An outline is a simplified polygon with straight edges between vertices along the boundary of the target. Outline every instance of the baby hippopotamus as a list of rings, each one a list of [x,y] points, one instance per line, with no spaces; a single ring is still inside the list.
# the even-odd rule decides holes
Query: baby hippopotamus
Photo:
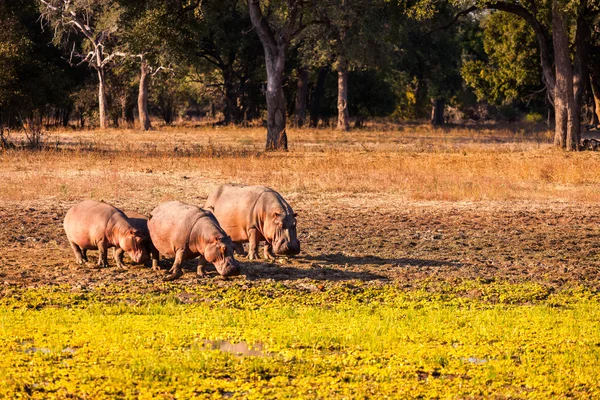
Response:
[[[99,249],[98,267],[108,266],[107,254],[108,248],[115,247],[128,253],[134,262],[143,264],[148,258],[148,252],[144,243],[148,239],[145,235],[133,226],[122,211],[106,203],[87,200],[73,206],[67,211],[64,221],[64,229],[75,256],[77,263],[81,264],[88,261],[86,253],[88,249]],[[119,267],[123,267],[122,261],[115,256],[115,260]]]
[[[220,226],[216,218],[211,212],[195,206],[176,201],[170,201],[159,205],[151,212],[151,216],[148,222],[148,227],[152,242],[161,254],[171,257],[175,257],[174,263],[170,271],[170,275],[164,279],[168,281],[176,279],[184,275],[180,264],[186,260],[199,257],[199,263],[197,273],[201,276],[205,275],[204,267],[209,263],[213,264],[220,275],[225,276],[239,275],[239,266],[233,255],[234,246],[230,239]]]
[[[161,269],[158,264],[159,256],[159,252],[154,246],[151,240],[148,228],[148,217],[135,211],[123,210],[130,224],[145,236],[144,244],[148,253],[152,261],[152,269],[157,271]],[[114,256],[118,265],[124,268],[123,261],[124,250],[120,248],[115,248],[115,252]]]
[[[224,184],[210,194],[205,204],[205,208],[211,209],[222,227],[236,245],[236,252],[243,254],[243,243],[248,242],[249,246],[248,258],[253,259],[258,258],[258,245],[260,241],[265,241],[264,254],[265,259],[272,259],[277,255],[297,255],[300,251],[300,243],[297,237],[296,226],[296,214],[279,193],[265,186],[248,186],[232,184]]]

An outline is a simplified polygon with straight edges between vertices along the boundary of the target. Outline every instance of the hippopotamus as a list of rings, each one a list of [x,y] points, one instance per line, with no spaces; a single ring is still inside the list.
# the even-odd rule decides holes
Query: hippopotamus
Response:
[[[236,245],[236,252],[244,255],[243,243],[249,242],[248,258],[253,259],[258,258],[258,243],[265,240],[264,255],[265,259],[274,259],[276,255],[297,255],[300,251],[300,243],[297,237],[296,226],[296,214],[280,194],[270,188],[263,186],[249,186],[233,184],[226,184],[219,187],[210,194],[205,204],[205,208],[212,210],[222,227]]]
[[[152,263],[152,269],[157,271],[161,269],[158,264],[159,256],[159,252],[154,246],[151,240],[148,228],[148,217],[135,211],[123,210],[130,224],[139,231],[146,237],[144,244],[151,259]],[[124,250],[120,248],[115,248],[115,252],[114,256],[118,265],[124,268],[123,261]]]
[[[77,263],[81,264],[88,261],[86,253],[88,249],[99,249],[98,267],[108,266],[107,254],[108,248],[115,247],[128,253],[134,262],[143,264],[148,258],[148,252],[144,243],[149,238],[131,224],[125,214],[120,210],[109,204],[90,200],[86,200],[71,207],[66,213],[63,225],[68,239],[74,253]],[[116,257],[115,251],[115,260],[119,267],[123,267],[122,261]]]
[[[234,246],[229,236],[223,231],[213,213],[196,206],[176,201],[170,201],[159,205],[151,212],[151,216],[148,222],[148,228],[152,242],[161,254],[171,257],[175,257],[174,263],[170,271],[170,275],[165,278],[166,281],[174,280],[182,276],[183,272],[181,265],[182,261],[199,257],[199,263],[197,272],[199,276],[205,276],[205,266],[211,262],[221,276],[233,276],[239,274],[239,264],[234,258]]]

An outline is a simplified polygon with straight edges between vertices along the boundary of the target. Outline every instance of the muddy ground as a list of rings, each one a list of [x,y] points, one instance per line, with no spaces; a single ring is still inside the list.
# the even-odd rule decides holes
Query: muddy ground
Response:
[[[582,285],[595,290],[600,289],[600,205],[585,205],[568,203],[490,202],[414,202],[383,196],[335,193],[319,195],[288,194],[288,199],[299,214],[299,234],[302,244],[302,254],[292,259],[280,259],[277,263],[249,261],[242,257],[242,276],[232,279],[245,279],[250,284],[273,280],[290,286],[303,285],[308,281],[335,282],[356,280],[394,282],[409,288],[424,280],[458,282],[465,279],[500,280],[512,282],[534,282],[556,288],[572,285]],[[118,269],[110,258],[110,268],[96,269],[94,261],[85,266],[76,265],[62,227],[63,216],[72,202],[38,201],[0,203],[0,288],[13,286],[26,287],[67,284],[77,288],[115,283],[140,288],[161,280],[162,275],[145,267],[132,265],[126,256],[129,270]],[[177,284],[194,285],[197,280],[194,262],[187,262],[187,271]],[[154,204],[128,204],[126,200],[117,206],[149,212]],[[163,269],[167,270],[173,260],[165,259],[160,261]],[[208,279],[220,279],[213,269]]]

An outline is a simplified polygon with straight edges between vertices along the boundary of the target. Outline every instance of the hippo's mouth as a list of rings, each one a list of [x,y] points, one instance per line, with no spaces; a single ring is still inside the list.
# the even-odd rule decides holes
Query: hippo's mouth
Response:
[[[290,241],[283,238],[273,243],[273,250],[275,254],[280,255],[288,256],[292,256],[296,255],[300,253],[300,243],[297,239]]]
[[[216,269],[219,274],[225,277],[230,276],[236,276],[240,274],[239,263],[234,259],[226,260],[221,263],[214,263]]]
[[[137,253],[131,254],[130,255],[131,257],[134,262],[139,264],[141,263],[145,263],[149,259],[148,255],[142,252]]]

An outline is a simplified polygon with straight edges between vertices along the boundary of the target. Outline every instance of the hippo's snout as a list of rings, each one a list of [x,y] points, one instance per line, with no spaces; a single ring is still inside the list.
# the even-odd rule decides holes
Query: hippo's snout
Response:
[[[240,274],[240,269],[239,264],[234,258],[229,258],[224,260],[223,264],[215,264],[215,267],[220,275],[227,277],[228,276],[236,276]]]
[[[129,255],[131,256],[131,257],[134,262],[138,264],[142,264],[148,261],[149,259],[149,255],[145,252],[137,252]]]
[[[275,254],[288,256],[292,256],[296,255],[300,253],[300,243],[296,238],[295,240],[289,241],[284,240],[277,244],[279,246],[275,246],[274,249]]]

